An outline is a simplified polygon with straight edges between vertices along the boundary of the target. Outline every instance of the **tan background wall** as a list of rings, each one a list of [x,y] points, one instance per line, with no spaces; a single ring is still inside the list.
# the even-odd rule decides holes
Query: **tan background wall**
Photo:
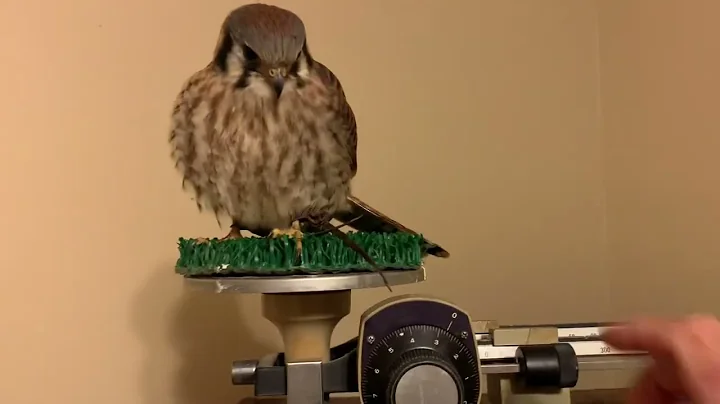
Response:
[[[599,1],[602,108],[606,156],[607,212],[609,244],[608,269],[624,286],[615,293],[618,313],[646,312],[680,313],[691,311],[720,311],[720,300],[717,296],[720,256],[720,189],[718,185],[720,141],[717,97],[720,92],[720,43],[717,39],[720,29],[711,17],[720,11],[720,3],[710,0],[685,2],[640,0]]]
[[[720,7],[710,0],[685,4],[631,0],[480,1],[380,0],[356,1],[286,0],[273,2],[294,9],[306,22],[315,55],[339,74],[358,117],[360,130],[358,194],[394,217],[439,241],[454,254],[450,261],[429,261],[429,281],[396,292],[428,292],[461,304],[477,318],[494,318],[506,323],[610,320],[642,312],[667,313],[720,309],[715,297],[718,194],[715,184],[718,121],[713,115],[718,87],[717,29],[712,18]],[[258,296],[227,297],[187,293],[173,271],[177,236],[222,235],[211,215],[199,215],[173,169],[166,140],[171,104],[184,79],[209,61],[221,20],[239,1],[106,0],[0,0],[0,41],[4,55],[0,69],[0,172],[2,176],[0,267],[5,273],[0,288],[0,403],[125,404],[220,404],[237,402],[248,390],[229,386],[229,362],[282,349],[274,328],[259,316]],[[336,343],[353,335],[360,312],[389,293],[381,289],[355,293],[353,314],[339,325]]]

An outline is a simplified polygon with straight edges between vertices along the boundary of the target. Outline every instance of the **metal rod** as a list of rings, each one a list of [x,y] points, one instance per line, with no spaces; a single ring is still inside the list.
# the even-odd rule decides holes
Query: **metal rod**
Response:
[[[578,357],[579,371],[586,371],[640,369],[645,367],[650,363],[650,358],[645,355],[620,355],[616,356],[611,355],[592,357]],[[481,372],[484,374],[510,374],[519,372],[519,366],[515,363],[481,363]]]

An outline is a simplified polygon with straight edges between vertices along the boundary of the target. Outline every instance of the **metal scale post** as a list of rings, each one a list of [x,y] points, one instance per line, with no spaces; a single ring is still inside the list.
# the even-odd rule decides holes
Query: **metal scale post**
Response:
[[[279,276],[275,277],[245,277],[185,278],[190,285],[219,293],[262,293],[261,304],[263,316],[277,327],[283,339],[284,348],[283,357],[285,372],[284,394],[288,404],[329,404],[329,394],[324,391],[322,364],[330,361],[331,337],[337,323],[351,311],[351,289],[386,287],[382,277],[375,273],[354,274]],[[399,271],[384,271],[385,278],[391,286],[420,282],[426,280],[424,267],[417,270]],[[236,384],[254,384],[257,363],[250,361],[235,364],[233,368],[233,379]]]

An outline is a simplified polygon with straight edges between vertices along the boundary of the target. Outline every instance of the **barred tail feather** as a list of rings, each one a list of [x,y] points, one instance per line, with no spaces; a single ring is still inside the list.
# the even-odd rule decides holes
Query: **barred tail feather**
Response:
[[[414,234],[419,234],[378,211],[358,198],[351,195],[347,199],[351,208],[345,212],[339,212],[335,215],[335,219],[358,231],[367,232],[383,232],[387,233],[398,232],[402,232]],[[428,254],[442,258],[447,258],[451,255],[445,249],[425,238],[425,249]]]

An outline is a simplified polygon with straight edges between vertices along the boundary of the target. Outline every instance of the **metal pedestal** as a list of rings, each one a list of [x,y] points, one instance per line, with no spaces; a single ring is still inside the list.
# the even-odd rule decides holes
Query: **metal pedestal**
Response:
[[[278,276],[186,278],[188,286],[218,293],[262,293],[262,315],[275,324],[283,338],[287,376],[287,404],[327,403],[330,399],[323,393],[321,364],[330,360],[330,342],[332,333],[338,322],[350,312],[351,304],[351,289],[385,287],[385,283],[378,273],[354,273],[356,274]],[[416,270],[407,270],[399,271],[387,270],[383,272],[390,286],[422,282],[426,279],[424,267]]]

